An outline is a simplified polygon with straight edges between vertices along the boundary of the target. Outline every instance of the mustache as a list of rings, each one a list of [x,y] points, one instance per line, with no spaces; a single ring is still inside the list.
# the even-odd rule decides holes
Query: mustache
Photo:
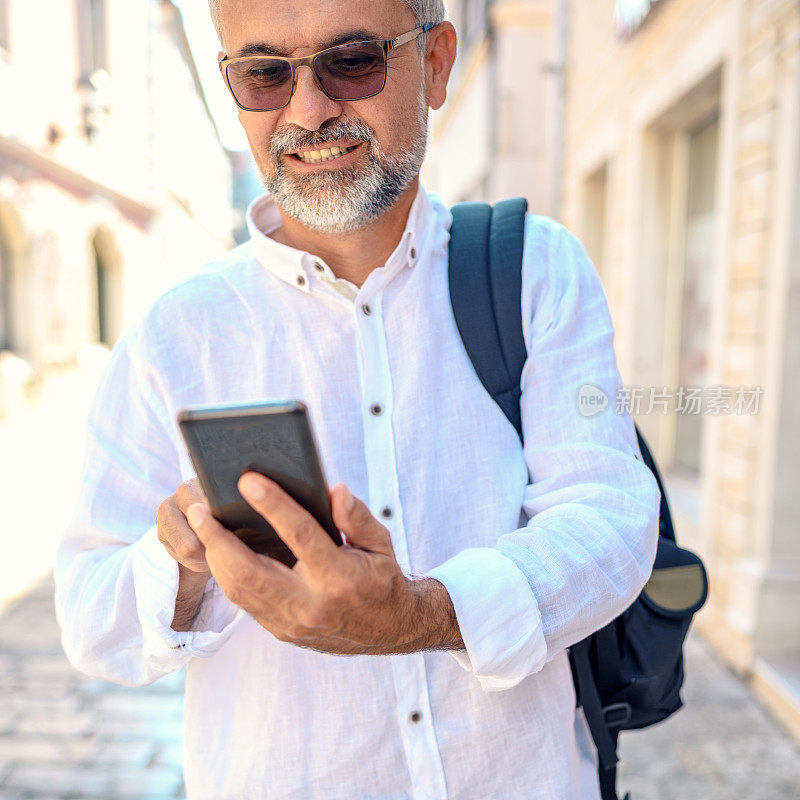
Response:
[[[347,139],[375,143],[375,131],[368,125],[360,121],[348,120],[334,120],[324,123],[315,131],[307,130],[297,126],[288,126],[274,133],[270,141],[270,155],[275,159],[287,152],[292,151],[305,147],[314,147],[336,139]]]

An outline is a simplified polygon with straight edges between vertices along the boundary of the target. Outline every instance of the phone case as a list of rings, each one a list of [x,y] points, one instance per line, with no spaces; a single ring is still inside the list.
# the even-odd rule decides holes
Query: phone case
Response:
[[[246,471],[256,471],[275,481],[296,501],[314,516],[336,544],[342,544],[341,536],[332,519],[328,490],[307,410],[301,401],[235,404],[184,409],[178,415],[178,423],[200,482],[210,504],[213,516],[224,526],[235,533],[254,551],[266,554],[291,567],[296,563],[296,557],[265,519],[247,503],[237,489],[238,478]]]

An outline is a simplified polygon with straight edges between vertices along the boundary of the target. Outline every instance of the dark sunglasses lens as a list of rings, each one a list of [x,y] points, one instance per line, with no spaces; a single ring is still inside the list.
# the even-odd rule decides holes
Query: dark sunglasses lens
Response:
[[[245,108],[259,110],[269,110],[282,107],[288,103],[291,93],[291,69],[288,63],[279,59],[263,58],[235,62],[227,65],[227,78],[236,100]]]
[[[382,90],[386,76],[386,63],[384,50],[379,44],[367,42],[337,47],[320,54],[314,61],[314,67],[321,84],[330,97],[341,100],[356,100],[376,94]]]

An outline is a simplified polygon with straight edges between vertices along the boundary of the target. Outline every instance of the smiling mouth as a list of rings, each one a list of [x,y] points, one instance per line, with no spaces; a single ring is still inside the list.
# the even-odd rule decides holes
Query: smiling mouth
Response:
[[[346,147],[339,147],[323,148],[319,150],[311,150],[294,153],[293,156],[304,163],[309,164],[313,164],[327,162],[334,160],[354,150],[359,144]]]

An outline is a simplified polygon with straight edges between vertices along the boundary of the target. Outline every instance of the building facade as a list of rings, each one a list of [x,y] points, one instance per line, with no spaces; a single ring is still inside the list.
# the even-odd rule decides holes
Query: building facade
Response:
[[[800,494],[794,485],[800,476],[800,423],[794,409],[800,376],[800,4],[795,0],[618,0],[452,3],[448,6],[466,44],[442,120],[433,126],[432,166],[425,176],[450,201],[525,194],[533,210],[556,217],[582,239],[603,281],[617,332],[615,343],[627,396],[618,399],[635,417],[664,472],[681,542],[701,554],[709,568],[712,593],[696,624],[725,660],[745,676],[771,708],[800,739]]]
[[[232,245],[231,166],[206,105],[177,8],[166,0],[126,3],[121,0],[0,0],[0,155],[0,416],[8,416],[23,397],[21,382],[45,378],[51,371],[74,368],[86,344],[112,345],[121,332],[166,287]]]
[[[557,25],[550,0],[514,0],[490,3],[486,0],[453,0],[447,3],[448,14],[458,30],[458,53],[445,106],[431,117],[430,149],[423,171],[423,180],[449,202],[480,198],[492,201],[508,195],[524,195],[540,214],[551,207],[555,182],[552,173],[555,166],[549,154],[556,152],[555,144],[560,137],[559,79],[554,59],[558,57]]]

